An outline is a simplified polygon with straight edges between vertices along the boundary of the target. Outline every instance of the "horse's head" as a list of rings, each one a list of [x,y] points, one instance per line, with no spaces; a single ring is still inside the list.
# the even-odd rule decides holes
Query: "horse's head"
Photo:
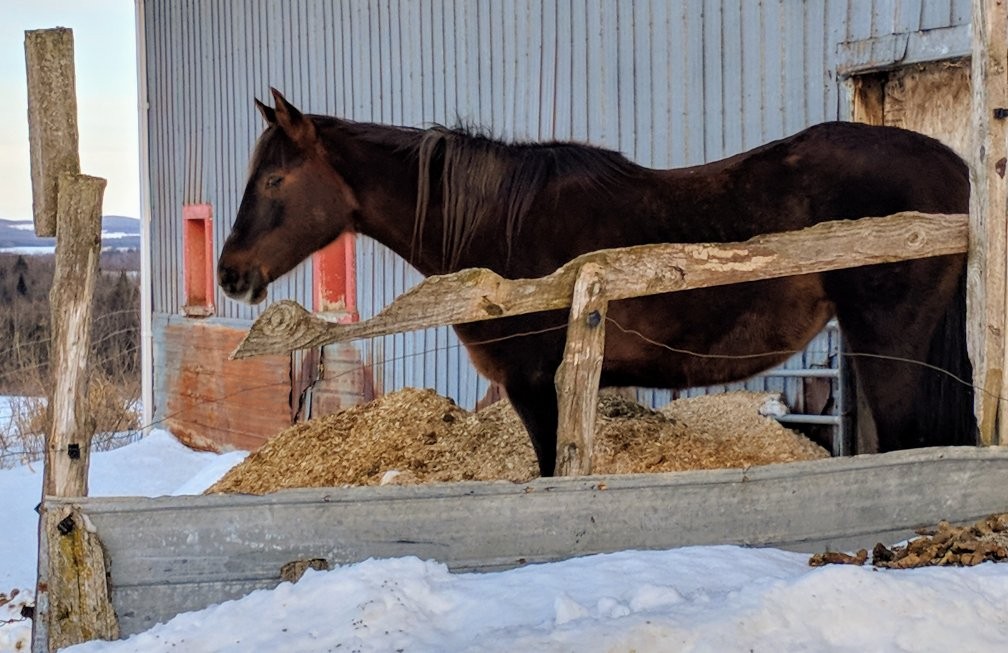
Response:
[[[256,99],[256,104],[268,124],[253,153],[248,182],[232,230],[221,251],[218,266],[218,282],[228,297],[251,303],[261,302],[265,297],[268,284],[293,268],[315,251],[327,245],[352,226],[354,214],[359,208],[355,194],[332,164],[320,139],[316,123],[311,116],[304,115],[275,90],[271,88],[276,104],[275,110]]]

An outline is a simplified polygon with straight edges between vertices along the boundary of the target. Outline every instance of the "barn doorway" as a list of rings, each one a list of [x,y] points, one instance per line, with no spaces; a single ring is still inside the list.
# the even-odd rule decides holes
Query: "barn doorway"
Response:
[[[926,134],[938,139],[953,149],[964,159],[968,159],[971,135],[971,91],[969,58],[910,65],[886,71],[860,74],[853,77],[853,120],[870,124],[896,126]]]
[[[852,120],[864,123],[899,127],[919,132],[937,139],[951,148],[968,162],[972,135],[971,117],[972,113],[971,66],[969,58],[956,59],[913,64],[891,69],[861,73],[850,77],[852,104]],[[868,453],[877,451],[876,430],[869,411],[858,390],[856,405],[855,452]]]

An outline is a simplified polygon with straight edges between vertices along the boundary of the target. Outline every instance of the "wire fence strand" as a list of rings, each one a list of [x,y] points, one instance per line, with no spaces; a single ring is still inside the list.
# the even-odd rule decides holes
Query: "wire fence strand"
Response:
[[[638,338],[644,342],[676,354],[706,359],[751,359],[755,358],[789,356],[802,353],[805,349],[787,349],[745,354],[716,354],[677,348],[653,339],[637,330],[625,327],[613,318],[607,317],[606,322],[628,335]],[[926,362],[903,357],[864,352],[842,351],[838,355],[848,358],[871,358],[916,365],[946,376],[961,385],[1001,401],[1008,401],[1008,397],[990,391],[956,375],[948,370]],[[185,414],[190,408],[165,414],[133,431],[109,435],[104,441],[111,448],[135,441],[141,433],[163,425]],[[441,353],[459,350],[465,346],[461,342],[448,345],[440,345],[420,351],[407,353],[368,363],[371,367],[392,365],[411,359],[427,356],[432,353]],[[206,398],[195,402],[195,406],[209,406],[225,402],[245,393],[272,388],[289,390],[289,383],[272,382],[247,386],[215,398]],[[487,345],[515,339],[534,336],[567,329],[567,322],[554,326],[477,341],[469,341],[468,346]],[[6,450],[0,453],[0,467],[5,466],[5,461],[24,458],[24,453]],[[334,374],[331,379],[360,372],[355,369]],[[119,331],[105,336],[111,338],[121,335],[126,331]],[[135,351],[140,345],[136,342],[128,350]],[[375,340],[385,336],[378,336],[369,340]],[[30,367],[37,368],[43,365],[39,364]]]

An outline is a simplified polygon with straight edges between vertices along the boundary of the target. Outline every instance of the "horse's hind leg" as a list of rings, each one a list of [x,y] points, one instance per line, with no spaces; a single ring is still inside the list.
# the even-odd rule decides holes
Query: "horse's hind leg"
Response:
[[[537,457],[540,475],[544,477],[553,476],[555,467],[558,420],[557,400],[555,387],[551,378],[546,382],[536,382],[525,379],[507,382],[504,386],[510,403],[526,428]]]
[[[889,451],[916,447],[967,443],[968,438],[954,422],[958,412],[971,411],[972,401],[968,393],[949,391],[955,382],[931,366],[948,367],[935,351],[942,347],[956,349],[956,344],[939,343],[935,332],[945,327],[946,311],[955,310],[961,261],[953,256],[882,266],[874,266],[830,273],[825,280],[827,290],[837,307],[837,315],[849,347],[849,353],[861,392],[875,422],[879,451]]]
[[[922,360],[921,352],[882,346],[877,342],[864,340],[851,334],[851,329],[845,327],[845,336],[857,382],[857,387],[863,401],[862,408],[866,405],[870,412],[871,421],[859,420],[859,429],[863,429],[873,422],[875,431],[873,440],[870,433],[859,432],[857,453],[885,452],[928,445],[927,434],[921,432],[915,412],[919,399],[919,388],[922,382],[920,371],[911,364],[893,361],[891,357],[897,356],[911,360]]]

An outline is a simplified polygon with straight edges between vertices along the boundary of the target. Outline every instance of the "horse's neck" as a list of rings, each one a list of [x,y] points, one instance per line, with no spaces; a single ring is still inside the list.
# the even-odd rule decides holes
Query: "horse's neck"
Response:
[[[434,261],[413,253],[414,227],[416,223],[417,160],[410,150],[395,142],[396,133],[400,128],[373,125],[376,136],[368,139],[353,135],[348,131],[338,131],[330,135],[326,148],[339,153],[340,160],[338,167],[345,178],[350,182],[361,208],[354,226],[356,232],[376,240],[408,261],[426,275],[436,273]],[[387,134],[381,134],[381,130],[388,130]]]
[[[411,137],[420,138],[421,134],[412,130],[374,125],[367,127],[375,133],[368,138],[350,137],[342,143],[333,142],[328,145],[340,153],[346,172],[344,176],[350,179],[361,208],[355,227],[356,231],[381,243],[405,259],[425,275],[440,274],[471,266],[497,267],[496,263],[482,255],[451,257],[451,234],[447,234],[441,200],[442,182],[439,176],[431,179],[422,178],[417,148],[408,142]],[[482,237],[478,229],[473,238]],[[424,209],[418,211],[418,201]]]
[[[599,194],[584,193],[584,186],[562,178],[553,179],[538,191],[547,199],[529,208],[528,222],[514,233],[515,239],[509,250],[505,240],[509,237],[497,216],[463,223],[447,221],[442,208],[442,182],[440,177],[420,182],[418,149],[409,139],[422,137],[420,132],[370,124],[368,137],[361,137],[348,130],[328,145],[340,156],[347,180],[351,183],[362,209],[354,226],[358,232],[382,243],[427,275],[443,273],[466,267],[488,267],[502,273],[545,274],[587,249],[676,240],[690,241],[689,231],[697,230],[700,240],[712,240],[709,225],[701,229],[711,211],[709,184],[697,169],[635,175],[632,180],[623,175],[614,175]],[[543,239],[548,230],[538,229],[534,224],[546,218],[549,223],[572,217],[570,239]],[[530,245],[538,254],[513,271],[513,255],[520,256]],[[452,250],[459,229],[471,229],[463,243]],[[422,229],[418,232],[417,199],[424,204]],[[417,190],[426,185],[430,196]],[[580,234],[591,224],[588,235]],[[472,210],[464,213],[470,219]]]

